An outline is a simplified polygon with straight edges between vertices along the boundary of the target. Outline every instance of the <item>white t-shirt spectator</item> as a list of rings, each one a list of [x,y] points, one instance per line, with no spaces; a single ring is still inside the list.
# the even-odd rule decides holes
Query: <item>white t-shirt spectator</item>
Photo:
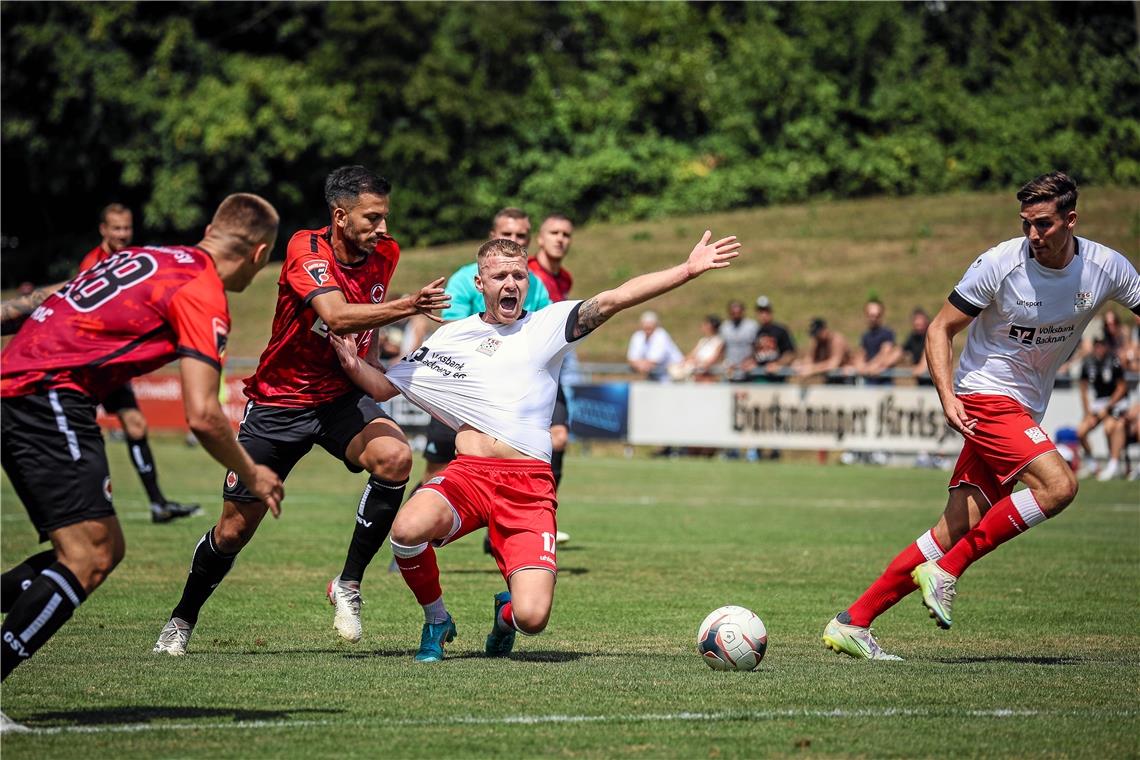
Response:
[[[667,369],[669,365],[683,361],[684,356],[671,337],[664,328],[657,326],[649,336],[642,330],[637,330],[631,337],[627,353],[627,360],[631,361],[646,360],[653,362],[654,367],[648,374],[650,379],[664,381],[669,379]]]

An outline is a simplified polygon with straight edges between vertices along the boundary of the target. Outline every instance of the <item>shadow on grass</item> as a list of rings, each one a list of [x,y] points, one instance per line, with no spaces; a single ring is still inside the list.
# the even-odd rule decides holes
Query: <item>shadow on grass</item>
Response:
[[[302,714],[330,715],[345,712],[338,709],[305,708],[273,710],[238,708],[207,708],[172,706],[121,706],[80,710],[37,713],[27,717],[26,722],[34,724],[49,724],[62,723],[82,725],[108,725],[148,723],[156,720],[217,719],[231,718],[235,721],[263,721],[282,720]]]
[[[951,658],[938,658],[934,661],[944,664],[953,664],[1004,663],[1057,666],[1057,665],[1074,665],[1084,663],[1083,657],[1059,657],[994,655],[996,656],[989,656],[957,657]]]
[[[560,663],[577,661],[588,657],[609,656],[613,655],[572,651],[557,651],[542,650],[538,651],[517,651],[505,658],[490,658],[481,652],[472,652],[446,653],[445,662],[451,660],[482,659],[504,659],[522,662]],[[407,649],[403,650],[375,650],[368,652],[343,654],[345,659],[367,659],[379,657],[394,657],[411,659],[415,655],[415,650]]]
[[[484,574],[497,576],[501,575],[497,567],[493,565],[486,568],[448,568],[441,571],[441,575],[460,575],[467,574],[480,575]],[[579,567],[560,567],[558,570],[558,575],[563,576],[575,576],[587,574],[591,571],[587,568]]]

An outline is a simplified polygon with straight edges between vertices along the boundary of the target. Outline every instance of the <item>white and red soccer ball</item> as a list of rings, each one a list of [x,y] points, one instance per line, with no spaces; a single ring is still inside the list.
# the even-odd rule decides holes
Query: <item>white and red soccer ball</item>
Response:
[[[697,651],[709,667],[718,670],[750,671],[756,668],[764,656],[767,646],[767,633],[764,624],[755,613],[744,607],[729,605],[718,608],[710,613],[700,625],[697,635]]]

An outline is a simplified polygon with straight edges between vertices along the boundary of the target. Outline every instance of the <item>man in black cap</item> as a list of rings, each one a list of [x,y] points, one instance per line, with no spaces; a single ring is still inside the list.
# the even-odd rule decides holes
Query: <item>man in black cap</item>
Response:
[[[753,374],[777,375],[783,367],[790,366],[795,359],[795,344],[787,328],[773,320],[771,300],[765,295],[761,295],[756,300],[756,318],[758,325],[757,337],[754,353]]]

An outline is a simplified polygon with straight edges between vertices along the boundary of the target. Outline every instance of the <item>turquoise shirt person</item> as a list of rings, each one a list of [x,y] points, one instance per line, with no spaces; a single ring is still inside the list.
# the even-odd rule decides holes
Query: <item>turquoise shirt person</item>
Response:
[[[477,290],[474,283],[474,278],[477,273],[477,262],[471,262],[455,271],[446,283],[445,291],[451,298],[451,305],[440,315],[444,321],[459,320],[485,311],[485,304],[482,293]],[[523,305],[525,311],[537,311],[552,304],[547,288],[533,273],[529,273],[528,293]]]

